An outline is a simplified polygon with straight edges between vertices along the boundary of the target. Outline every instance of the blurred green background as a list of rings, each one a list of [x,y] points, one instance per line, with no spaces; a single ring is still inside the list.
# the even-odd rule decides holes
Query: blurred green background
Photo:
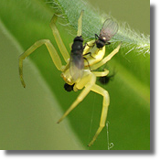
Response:
[[[148,0],[97,0],[99,1],[93,0],[89,0],[90,3],[96,7],[99,8],[99,11],[102,12],[112,15],[115,18],[120,22],[127,22],[130,26],[131,28],[137,30],[135,31],[140,31],[140,33],[150,34],[150,1]]]
[[[25,80],[27,85],[26,89],[23,88],[20,82],[18,72],[18,56],[38,39],[52,37],[49,25],[51,17],[47,17],[47,15],[52,15],[51,9],[44,7],[41,14],[39,11],[44,2],[38,0],[21,2],[22,1],[15,1],[19,5],[16,9],[9,0],[2,0],[0,8],[0,18],[5,25],[0,24],[0,107],[0,149],[9,150],[72,150],[95,149],[108,149],[107,136],[107,131],[105,127],[102,134],[103,135],[99,136],[93,147],[87,148],[86,146],[91,139],[95,131],[93,128],[97,128],[98,120],[96,124],[92,124],[99,118],[101,107],[96,118],[96,107],[101,105],[103,98],[92,93],[86,97],[85,101],[80,104],[78,109],[74,111],[61,124],[57,125],[57,121],[79,93],[66,93],[63,88],[63,80],[59,77],[60,73],[56,71],[54,66],[51,62],[51,60],[47,61],[44,60],[42,69],[49,75],[47,78],[53,78],[53,84],[52,88],[49,88],[41,74],[30,60],[25,60],[24,69]],[[149,128],[149,112],[143,108],[139,109],[137,105],[134,109],[126,105],[123,103],[120,107],[117,104],[117,108],[110,111],[109,119],[110,125],[109,123],[110,142],[114,143],[113,149],[117,150],[144,149],[150,149]],[[99,8],[100,12],[110,14],[120,22],[126,22],[134,29],[146,34],[150,34],[150,0],[101,0],[97,1],[93,0],[88,0],[95,8]],[[45,47],[41,48],[36,53],[32,55],[33,59],[39,56],[43,58],[43,53],[47,55]],[[35,28],[34,32],[36,36],[33,36],[29,29],[33,26],[25,25],[25,21],[29,21]],[[139,128],[143,126],[145,127],[140,130],[134,131],[134,124],[140,125]],[[116,82],[111,82],[108,88],[111,90]],[[18,15],[21,14],[24,20],[19,22]],[[36,21],[38,16],[42,19],[33,24],[32,20]],[[85,108],[88,108],[90,114],[86,116]],[[48,67],[53,68],[54,73],[49,72]],[[112,99],[117,99],[120,95],[112,96]],[[61,33],[65,35],[62,27],[60,27]],[[126,127],[125,130],[121,129],[121,125]],[[29,14],[26,16],[25,12],[27,9]],[[42,27],[40,33],[38,27]],[[55,88],[55,92],[51,92],[53,88]],[[125,113],[129,115],[124,116],[122,114]],[[41,26],[44,20],[45,25]],[[138,115],[134,114],[138,110]],[[111,115],[116,115],[112,119]],[[132,135],[132,133],[136,133],[137,135]],[[41,62],[37,61],[36,65]],[[10,30],[6,32],[6,28]],[[69,36],[70,41],[73,40]],[[62,104],[65,108],[61,108]],[[87,117],[83,121],[83,117]],[[120,125],[118,129],[116,125]],[[24,31],[19,33],[19,30]],[[48,55],[47,60],[50,59]],[[95,116],[96,120],[92,118]],[[32,14],[34,14],[31,20]]]

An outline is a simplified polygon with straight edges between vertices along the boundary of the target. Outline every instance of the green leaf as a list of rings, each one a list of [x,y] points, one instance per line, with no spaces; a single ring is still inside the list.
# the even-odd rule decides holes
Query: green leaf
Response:
[[[85,149],[102,150],[108,149],[108,137],[107,133],[109,133],[109,140],[114,143],[113,150],[150,150],[150,53],[149,55],[150,49],[149,37],[135,32],[125,25],[119,23],[119,31],[112,41],[111,45],[106,46],[106,55],[109,54],[122,40],[122,46],[118,54],[109,62],[104,66],[110,69],[111,74],[115,71],[116,73],[112,80],[106,85],[102,85],[97,79],[97,84],[108,90],[111,100],[107,120],[109,123],[109,132],[106,127],[105,127],[95,142],[94,145],[89,148],[86,147],[92,138],[98,128],[102,105],[102,98],[101,96],[91,92],[67,117],[60,125],[65,124],[68,119],[73,129],[73,134],[78,137]],[[37,40],[46,38],[51,40],[60,55],[61,55],[56,44],[50,28],[49,27],[50,20],[54,12],[59,13],[63,18],[59,18],[59,23],[63,23],[63,25],[57,24],[59,31],[66,46],[69,52],[69,45],[72,41],[75,35],[77,28],[77,21],[81,10],[84,9],[83,24],[83,34],[85,41],[87,41],[94,38],[95,33],[99,34],[101,27],[106,16],[102,16],[94,11],[90,6],[79,0],[68,1],[60,0],[50,1],[37,0],[29,1],[25,0],[21,1],[16,0],[12,1],[8,1],[2,0],[0,8],[0,18],[8,31],[9,31],[22,47],[25,50],[33,44]],[[45,47],[43,46],[30,55],[31,61],[35,64],[41,75],[36,78],[39,79],[43,78],[59,103],[64,113],[76,98],[80,92],[74,93],[67,93],[63,88],[64,82],[61,78],[60,73],[53,64]],[[27,66],[24,65],[24,78],[27,71]],[[26,80],[26,85],[29,89],[29,84]],[[50,109],[50,113],[54,110]],[[61,116],[61,112],[57,115]]]

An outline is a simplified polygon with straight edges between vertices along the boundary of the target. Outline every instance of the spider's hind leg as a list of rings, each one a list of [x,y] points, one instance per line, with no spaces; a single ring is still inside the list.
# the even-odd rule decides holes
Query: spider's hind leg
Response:
[[[92,87],[95,83],[96,79],[96,76],[89,71],[90,74],[86,73],[88,74],[86,75],[83,77],[82,77],[81,81],[76,84],[75,83],[74,89],[75,91],[75,88],[82,89],[85,85],[85,87],[82,92],[81,92],[77,98],[73,103],[64,114],[59,120],[57,123],[61,122],[77,105],[85,98],[90,91]]]
[[[108,107],[110,102],[110,98],[108,92],[99,86],[95,84],[95,85],[92,86],[91,90],[97,93],[102,95],[103,97],[103,105],[102,109],[100,122],[99,127],[96,132],[92,140],[88,145],[89,146],[91,146],[97,138],[97,137],[100,133],[104,127],[105,125],[106,120],[108,111]]]

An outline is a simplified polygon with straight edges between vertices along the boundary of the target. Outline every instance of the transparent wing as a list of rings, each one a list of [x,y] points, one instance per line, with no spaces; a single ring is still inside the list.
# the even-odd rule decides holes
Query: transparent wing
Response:
[[[77,79],[82,77],[83,73],[84,63],[83,57],[80,55],[72,55],[71,53],[70,62],[70,66],[69,67],[71,68],[69,68],[71,76],[72,76],[72,80],[76,81]]]
[[[118,29],[118,24],[111,19],[106,19],[103,24],[103,26],[100,32],[100,36],[99,34],[100,37],[105,37],[106,39],[106,41],[108,41],[117,33]]]

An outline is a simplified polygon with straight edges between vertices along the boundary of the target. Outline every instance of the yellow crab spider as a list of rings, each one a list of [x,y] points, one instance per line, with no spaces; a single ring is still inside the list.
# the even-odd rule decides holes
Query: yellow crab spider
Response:
[[[97,137],[100,133],[105,125],[106,120],[107,116],[108,108],[110,101],[109,95],[108,92],[96,84],[95,85],[96,79],[96,77],[106,76],[109,72],[108,70],[101,72],[93,71],[95,70],[106,63],[108,61],[119,51],[120,45],[101,61],[97,61],[96,57],[95,59],[94,57],[95,63],[91,63],[91,62],[90,58],[84,57],[83,54],[86,49],[85,45],[85,50],[83,45],[82,30],[82,19],[83,11],[82,11],[78,21],[78,26],[77,37],[75,37],[71,48],[71,54],[70,56],[61,38],[58,30],[55,23],[56,23],[57,17],[56,15],[53,16],[50,23],[50,26],[52,30],[55,39],[61,53],[66,63],[66,65],[62,65],[61,59],[60,58],[56,50],[49,40],[47,39],[43,39],[36,42],[22,54],[20,55],[19,60],[19,73],[21,82],[23,86],[24,87],[25,87],[25,83],[23,77],[23,60],[28,56],[35,50],[42,45],[46,46],[53,62],[58,70],[62,72],[62,74],[61,75],[65,82],[65,86],[64,86],[67,91],[71,91],[71,90],[75,91],[83,89],[82,91],[77,98],[64,114],[59,120],[57,123],[61,122],[86,96],[90,91],[92,91],[101,95],[102,95],[103,99],[103,103],[102,110],[99,127],[98,128],[93,138],[89,144],[87,146],[91,146],[96,139]],[[99,50],[97,53],[98,54],[102,53]],[[92,70],[89,69],[92,67]],[[105,52],[104,48],[103,52]],[[90,67],[88,66],[89,63]]]

